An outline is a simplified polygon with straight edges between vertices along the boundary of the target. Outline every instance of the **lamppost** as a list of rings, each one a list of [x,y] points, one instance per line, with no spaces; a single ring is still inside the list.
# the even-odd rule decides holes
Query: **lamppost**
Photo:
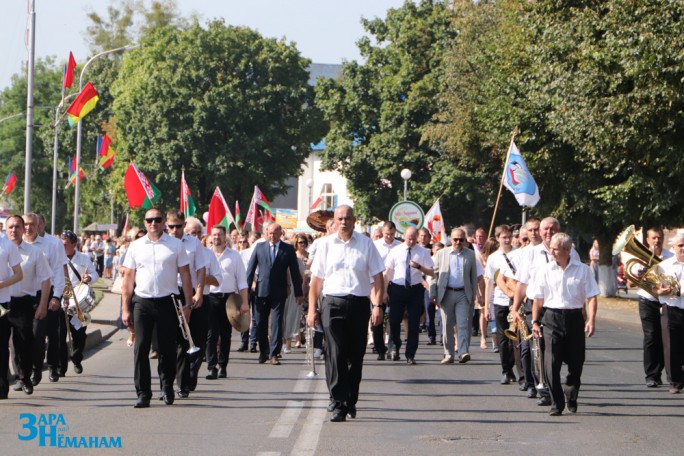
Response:
[[[312,178],[308,178],[305,183],[309,190],[308,199],[308,211],[309,215],[311,213],[312,197],[312,190],[314,183]]]
[[[80,120],[77,125],[76,150],[76,161],[75,165],[76,169],[76,176],[74,200],[74,216],[73,233],[79,233],[79,212],[80,208],[79,204],[80,200],[80,170],[81,154],[82,132],[82,123]],[[81,71],[79,79],[79,94],[83,88],[83,78],[86,70],[93,61],[102,56],[117,52],[122,52],[138,48],[140,45],[129,45],[101,52],[90,58],[85,64]]]
[[[404,181],[404,201],[408,200],[407,199],[407,195],[408,181],[411,177],[412,176],[412,172],[408,169],[406,169],[406,168],[402,170],[400,174],[402,178]]]

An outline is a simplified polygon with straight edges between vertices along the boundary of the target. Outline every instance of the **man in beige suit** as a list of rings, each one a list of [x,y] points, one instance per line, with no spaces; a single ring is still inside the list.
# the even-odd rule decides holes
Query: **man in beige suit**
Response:
[[[457,324],[458,332],[458,347],[459,363],[467,363],[470,359],[469,349],[474,303],[477,294],[478,282],[478,271],[475,253],[471,250],[464,247],[466,240],[466,234],[463,229],[457,228],[451,231],[452,248],[446,248],[439,251],[435,257],[434,280],[430,292],[431,297],[440,307],[445,356],[441,364],[452,364],[454,360],[454,336],[453,327]]]

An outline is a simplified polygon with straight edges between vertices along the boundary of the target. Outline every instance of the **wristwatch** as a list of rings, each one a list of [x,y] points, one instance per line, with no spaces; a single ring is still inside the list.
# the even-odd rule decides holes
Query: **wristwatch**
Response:
[[[541,325],[541,321],[537,320],[532,320],[532,324],[534,325],[535,324]]]

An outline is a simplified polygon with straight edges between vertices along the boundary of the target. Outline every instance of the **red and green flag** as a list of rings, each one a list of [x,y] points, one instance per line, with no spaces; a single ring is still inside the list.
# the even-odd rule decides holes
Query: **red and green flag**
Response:
[[[275,220],[275,216],[269,202],[261,191],[258,186],[255,186],[254,192],[246,218],[246,223],[250,223],[254,231],[259,231],[262,223],[260,220]],[[263,217],[259,217],[259,208],[263,209]]]
[[[235,221],[223,196],[218,186],[217,186],[212,196],[209,207],[207,222],[207,231],[210,232],[211,228],[216,225],[221,225],[225,227],[228,232],[230,229],[230,225],[232,224],[236,225]]]
[[[193,216],[196,212],[196,207],[189,188],[185,179],[184,174],[184,169],[182,169],[181,182],[180,207],[181,212],[183,212],[186,218]]]
[[[4,185],[3,190],[4,193],[9,195],[15,187],[17,178],[16,179],[16,174],[12,172],[9,172],[6,181]]]
[[[126,194],[131,208],[136,208],[141,207],[144,209],[151,209],[161,196],[161,193],[157,187],[131,162],[125,174],[124,183]]]
[[[99,99],[98,93],[92,83],[88,82],[83,89],[70,105],[66,112],[73,123],[76,124],[95,107]]]
[[[239,203],[236,199],[235,204],[235,222],[236,228],[241,235],[242,233],[242,229],[244,224],[242,223],[239,205]]]

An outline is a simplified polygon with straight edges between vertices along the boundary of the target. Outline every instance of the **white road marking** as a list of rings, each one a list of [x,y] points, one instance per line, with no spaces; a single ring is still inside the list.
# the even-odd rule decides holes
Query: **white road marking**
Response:
[[[290,435],[301,413],[303,406],[303,401],[288,401],[268,437],[271,438],[288,438]],[[301,372],[299,377],[293,389],[293,393],[307,393],[311,390],[312,381],[306,377],[306,372]]]
[[[327,412],[326,408],[329,396],[326,384],[324,378],[320,377],[309,381],[318,383],[314,394],[314,398],[311,402],[311,407],[305,423],[291,454],[293,456],[307,456],[315,454],[322,426]]]

